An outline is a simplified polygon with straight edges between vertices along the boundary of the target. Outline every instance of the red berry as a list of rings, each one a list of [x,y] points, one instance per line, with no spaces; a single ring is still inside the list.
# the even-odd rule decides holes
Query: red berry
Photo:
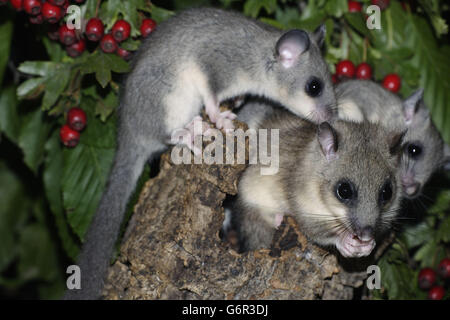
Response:
[[[62,6],[66,1],[67,0],[47,0],[54,5],[58,6]]]
[[[441,286],[435,286],[429,290],[428,294],[428,298],[432,300],[441,300],[443,297],[445,293],[445,291],[443,287]]]
[[[52,4],[48,2],[44,2],[42,6],[42,7],[41,11],[44,18],[46,20],[50,23],[55,23],[60,20],[63,15],[61,8]]]
[[[59,38],[60,42],[68,46],[71,45],[76,42],[76,36],[75,29],[69,29],[69,28],[66,24],[62,24],[59,29]]]
[[[355,73],[355,67],[353,63],[349,60],[343,60],[338,63],[336,67],[336,73],[338,77],[346,77],[350,78],[354,77]]]
[[[75,107],[69,110],[67,117],[67,123],[70,128],[77,131],[80,131],[84,129],[86,125],[87,118],[85,113],[81,108]]]
[[[30,23],[35,24],[42,24],[43,20],[43,18],[41,14],[39,14],[35,16],[30,16],[29,19]]]
[[[383,87],[395,93],[398,92],[401,86],[401,81],[400,77],[396,74],[389,74],[384,78],[383,83]]]
[[[156,26],[156,22],[152,19],[148,18],[143,20],[140,29],[141,35],[144,37],[146,37],[154,30]]]
[[[80,133],[77,131],[72,129],[66,124],[60,128],[60,139],[65,146],[70,147],[74,147],[78,144],[80,137]]]
[[[40,13],[41,9],[41,1],[37,0],[23,0],[23,7],[25,11],[29,14],[33,15],[37,15]]]
[[[10,2],[14,9],[18,10],[16,11],[21,11],[23,8],[23,0],[10,0]]]
[[[356,78],[361,79],[371,79],[372,75],[372,70],[371,66],[367,63],[362,63],[358,65],[356,69]]]
[[[127,21],[123,20],[118,20],[113,26],[111,31],[114,38],[117,42],[121,42],[125,40],[129,37],[131,30],[131,26]]]
[[[69,56],[73,57],[77,57],[83,53],[86,47],[85,41],[84,39],[80,39],[79,41],[74,43],[71,45],[66,47],[66,51]]]
[[[371,4],[374,5],[375,5],[379,6],[381,10],[383,10],[387,8],[389,6],[390,0],[371,0]]]
[[[100,42],[100,46],[103,51],[107,53],[112,53],[116,51],[118,46],[117,43],[114,38],[111,34],[108,34],[104,35]]]
[[[446,258],[442,259],[437,268],[437,272],[443,279],[447,279],[450,278],[450,258]]]
[[[104,26],[101,20],[97,18],[91,18],[88,22],[85,29],[86,37],[91,41],[98,41],[103,37],[104,33]]]
[[[125,49],[118,47],[116,52],[118,56],[119,56],[124,59],[127,60],[131,57],[131,52]]]
[[[420,289],[426,290],[432,287],[436,280],[436,275],[433,269],[429,268],[424,268],[419,272],[418,279],[418,284]]]
[[[349,0],[348,3],[348,8],[349,12],[361,12],[362,8],[362,6],[360,2],[354,1]]]

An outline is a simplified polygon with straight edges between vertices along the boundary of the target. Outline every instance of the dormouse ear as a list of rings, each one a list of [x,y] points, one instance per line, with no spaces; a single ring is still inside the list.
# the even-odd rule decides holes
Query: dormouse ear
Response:
[[[308,35],[306,31],[294,29],[287,32],[281,36],[276,45],[276,50],[277,56],[282,64],[285,68],[289,68],[296,64],[301,54],[309,49],[310,44],[310,40]]]
[[[403,101],[403,108],[406,126],[411,124],[418,109],[420,102],[423,97],[423,89],[419,89],[416,91],[409,97]]]
[[[318,27],[317,27],[313,34],[313,38],[319,47],[322,47],[325,39],[326,32],[326,28],[325,24],[322,24]]]
[[[328,161],[333,160],[337,158],[337,152],[338,146],[337,135],[335,131],[328,122],[322,122],[318,127],[317,135],[319,144],[324,155]]]
[[[392,155],[400,155],[401,152],[403,147],[404,138],[407,132],[407,130],[402,131],[404,132],[398,133],[394,133],[390,135],[389,135],[388,139],[389,149],[389,153]]]

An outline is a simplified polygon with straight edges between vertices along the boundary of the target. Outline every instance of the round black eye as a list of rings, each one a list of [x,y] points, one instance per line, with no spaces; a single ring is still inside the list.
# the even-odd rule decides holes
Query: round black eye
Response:
[[[385,183],[380,191],[379,198],[381,204],[384,204],[391,200],[393,193],[392,189],[392,185],[390,181],[389,181]]]
[[[339,200],[343,202],[346,202],[351,200],[355,198],[355,193],[353,185],[349,182],[345,181],[341,182],[339,182],[336,187],[336,195]]]
[[[315,77],[311,77],[307,82],[305,88],[306,93],[311,97],[315,97],[319,96],[322,92],[323,86],[323,82],[319,79]]]
[[[407,145],[407,152],[410,158],[415,159],[419,157],[422,153],[422,151],[423,151],[421,146],[416,144],[411,144]]]

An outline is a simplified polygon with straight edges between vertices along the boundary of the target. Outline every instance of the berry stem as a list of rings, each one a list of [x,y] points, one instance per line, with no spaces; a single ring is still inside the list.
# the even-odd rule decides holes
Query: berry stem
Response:
[[[99,17],[98,16],[99,9],[101,1],[102,0],[97,0],[97,3],[95,11],[95,18]]]
[[[368,43],[368,39],[369,38],[365,37],[363,43],[363,62],[366,62],[367,60]]]
[[[391,14],[390,10],[386,10],[386,20],[388,28],[388,43],[387,48],[390,49],[392,48],[393,44],[393,26]]]

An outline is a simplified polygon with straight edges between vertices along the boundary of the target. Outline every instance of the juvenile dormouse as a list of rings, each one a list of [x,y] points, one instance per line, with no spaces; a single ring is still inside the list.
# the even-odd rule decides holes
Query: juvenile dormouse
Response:
[[[230,112],[219,112],[219,102],[235,96],[244,95],[262,96],[279,102],[296,115],[318,122],[329,120],[333,115],[333,108],[336,102],[329,72],[320,52],[320,46],[324,40],[325,28],[320,26],[313,34],[300,30],[281,31],[236,13],[213,9],[192,9],[183,12],[158,25],[152,33],[142,44],[132,62],[132,68],[121,89],[118,118],[117,150],[107,185],[96,213],[85,237],[85,242],[77,264],[81,270],[81,290],[68,290],[65,299],[94,299],[100,296],[103,283],[124,214],[126,205],[146,162],[160,152],[166,149],[173,131],[184,127],[199,114],[203,105],[211,121],[219,128],[232,128],[232,120],[235,116]]]
[[[384,127],[365,121],[361,123],[338,120],[317,125],[299,118],[286,111],[267,108],[258,103],[253,106],[247,105],[269,113],[268,118],[262,119],[261,124],[253,128],[279,129],[279,147],[280,165],[279,172],[274,175],[260,175],[260,165],[250,165],[240,179],[237,199],[232,207],[231,224],[238,229],[242,251],[269,247],[274,233],[286,213],[294,216],[303,232],[309,240],[323,246],[335,246],[344,257],[360,257],[369,255],[375,246],[377,240],[391,225],[397,214],[402,189],[398,168],[400,161],[403,131],[387,131]]]
[[[355,121],[369,120],[370,122],[379,123],[388,128],[394,129],[407,128],[401,166],[401,180],[405,197],[412,199],[419,196],[424,185],[433,173],[440,167],[446,163],[448,158],[447,149],[444,153],[444,143],[437,129],[431,120],[428,110],[423,101],[423,90],[419,89],[409,97],[402,101],[398,96],[372,81],[364,80],[350,80],[339,83],[336,88],[339,118]]]

